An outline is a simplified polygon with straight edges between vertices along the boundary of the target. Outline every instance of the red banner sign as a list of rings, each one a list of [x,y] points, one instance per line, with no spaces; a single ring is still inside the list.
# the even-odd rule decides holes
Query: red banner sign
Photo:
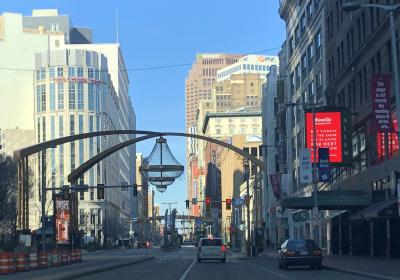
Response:
[[[388,133],[388,147],[387,151],[390,158],[394,154],[392,153],[399,151],[398,131],[397,118],[395,112],[392,112],[392,123],[395,132],[391,133]],[[386,153],[385,133],[377,133],[377,149],[378,159],[381,159],[385,157]]]
[[[278,174],[270,174],[269,177],[270,177],[271,185],[274,195],[276,198],[280,198],[280,193],[279,178]]]
[[[329,163],[340,163],[343,161],[342,146],[342,127],[341,112],[315,112],[316,144],[317,149],[320,148],[329,148]],[[306,147],[311,150],[311,162],[315,162],[314,157],[314,150],[313,152],[314,142],[313,115],[311,112],[306,112]],[[317,152],[317,162],[318,160],[318,150]]]
[[[56,243],[59,244],[69,244],[70,240],[69,238],[70,218],[70,208],[69,201],[67,200],[63,200],[61,196],[56,196],[55,199],[55,229]]]
[[[383,75],[377,75],[373,76],[371,83],[371,87],[373,110],[373,119],[374,127],[376,132],[386,133],[393,132],[393,127],[391,119],[390,99],[391,87],[391,74],[385,74]]]

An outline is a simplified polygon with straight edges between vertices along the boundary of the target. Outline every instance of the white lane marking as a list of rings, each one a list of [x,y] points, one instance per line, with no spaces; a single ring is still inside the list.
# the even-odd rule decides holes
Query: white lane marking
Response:
[[[272,270],[267,269],[261,266],[256,265],[246,262],[245,263],[249,265],[268,272],[289,280],[294,280],[294,279],[287,276],[278,272],[276,272]]]
[[[190,266],[189,266],[181,277],[180,280],[184,280],[189,272],[196,262],[196,259],[193,259],[193,261]]]

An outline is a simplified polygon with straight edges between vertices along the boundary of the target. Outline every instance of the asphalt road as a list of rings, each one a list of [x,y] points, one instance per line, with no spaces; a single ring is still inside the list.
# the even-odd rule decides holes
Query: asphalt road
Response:
[[[96,280],[109,279],[122,280],[126,279],[155,280],[163,279],[168,280],[218,280],[223,279],[236,280],[256,280],[260,279],[285,280],[301,280],[306,279],[331,280],[359,280],[366,279],[362,277],[324,269],[320,270],[311,270],[307,268],[291,268],[287,271],[278,270],[275,260],[269,259],[247,260],[249,259],[239,259],[232,256],[228,256],[227,263],[211,262],[205,262],[199,263],[195,262],[195,258],[196,252],[195,248],[183,248],[173,252],[164,252],[154,249],[149,252],[151,255],[155,256],[155,260],[90,275],[78,279],[85,280]]]

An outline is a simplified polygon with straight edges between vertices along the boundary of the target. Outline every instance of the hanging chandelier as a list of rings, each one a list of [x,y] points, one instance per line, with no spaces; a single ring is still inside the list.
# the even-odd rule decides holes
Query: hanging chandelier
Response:
[[[167,188],[167,186],[171,185],[175,180],[183,174],[184,168],[175,158],[172,153],[169,147],[165,138],[161,137],[157,139],[152,151],[148,158],[147,158],[139,169],[140,173],[147,179],[149,183],[156,187],[159,192],[164,192]]]

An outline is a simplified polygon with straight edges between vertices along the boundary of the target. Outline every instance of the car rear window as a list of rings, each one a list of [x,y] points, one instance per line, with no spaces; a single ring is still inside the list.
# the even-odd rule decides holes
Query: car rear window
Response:
[[[293,251],[306,251],[307,249],[306,241],[304,240],[290,240],[287,245],[287,249]]]
[[[202,239],[201,244],[201,246],[222,246],[222,240],[220,239]]]

